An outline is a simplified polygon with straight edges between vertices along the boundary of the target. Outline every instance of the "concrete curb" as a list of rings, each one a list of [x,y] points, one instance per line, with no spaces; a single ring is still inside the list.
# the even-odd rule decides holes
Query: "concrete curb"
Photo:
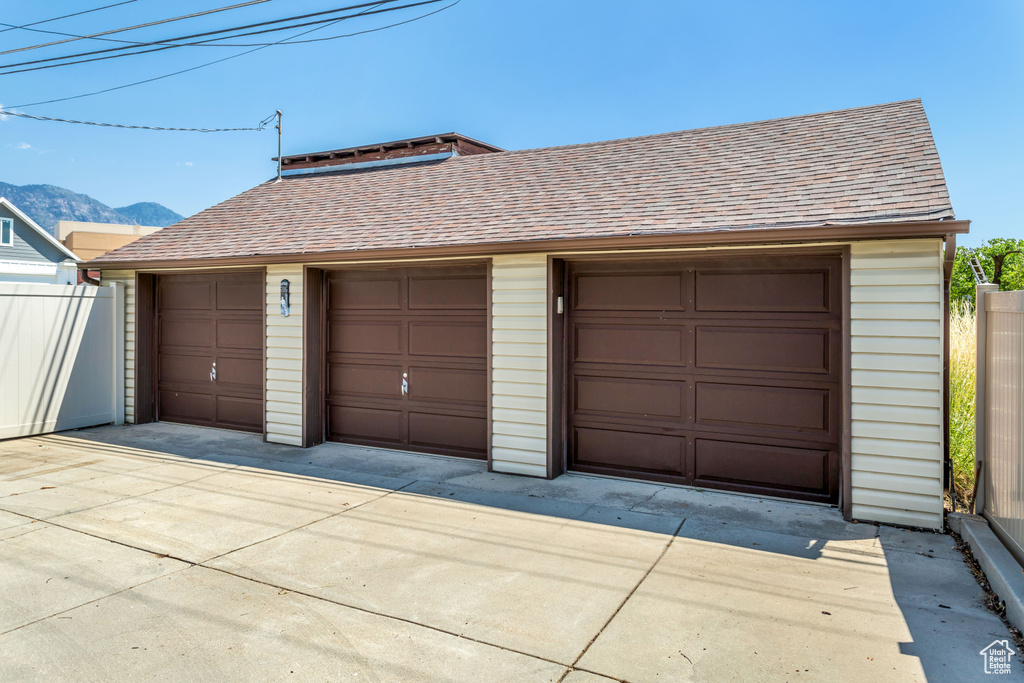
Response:
[[[1021,566],[996,536],[984,518],[978,515],[952,513],[947,515],[947,523],[952,530],[958,533],[971,548],[975,558],[988,578],[992,590],[1005,604],[1007,620],[1016,628],[1024,631],[1024,573]]]

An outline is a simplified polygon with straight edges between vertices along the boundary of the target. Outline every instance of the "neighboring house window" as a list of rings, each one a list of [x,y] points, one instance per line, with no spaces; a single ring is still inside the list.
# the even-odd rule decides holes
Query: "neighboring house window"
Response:
[[[0,219],[0,246],[13,246],[13,221],[10,219]]]

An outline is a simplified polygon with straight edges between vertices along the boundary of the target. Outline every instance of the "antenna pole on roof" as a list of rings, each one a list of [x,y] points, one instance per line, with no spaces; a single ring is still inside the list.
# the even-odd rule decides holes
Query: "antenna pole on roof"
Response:
[[[278,134],[278,152],[277,159],[278,163],[277,174],[277,181],[280,182],[282,178],[282,159],[281,155],[282,125],[282,114],[281,110],[276,110],[276,118],[277,120],[276,127]]]

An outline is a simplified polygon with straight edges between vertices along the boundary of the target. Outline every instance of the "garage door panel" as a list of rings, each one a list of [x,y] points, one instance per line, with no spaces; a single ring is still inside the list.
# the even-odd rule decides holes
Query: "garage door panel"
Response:
[[[367,364],[351,362],[344,364],[331,364],[328,374],[328,393],[337,395],[394,398],[400,398],[402,379],[402,365]]]
[[[651,311],[660,310],[680,311],[685,310],[685,282],[683,273],[615,273],[597,273],[593,274],[579,274],[575,280],[574,307],[577,311],[635,311],[644,310]]]
[[[328,282],[328,305],[331,310],[370,311],[392,310],[397,311],[402,310],[402,280],[399,276],[367,278],[343,273],[332,275]]]
[[[686,356],[684,330],[679,327],[577,324],[573,326],[574,358],[575,362],[596,362],[637,365],[684,365]]]
[[[486,458],[487,444],[487,421],[484,415],[474,417],[428,413],[410,412],[408,417],[409,421],[409,443],[411,447],[419,449],[430,449],[438,451],[463,452]]]
[[[245,281],[246,278],[240,278],[239,281],[216,281],[216,310],[225,312],[234,311],[256,311],[261,312],[266,303],[264,289],[261,282],[259,287],[254,286],[252,281]]]
[[[577,469],[596,468],[622,469],[624,465],[630,469],[651,472],[684,475],[686,444],[685,439],[677,436],[668,436],[637,432],[617,431],[579,427],[574,430],[574,447],[573,460]]]
[[[486,311],[487,302],[485,277],[479,276],[445,277],[409,276],[409,310],[473,310]]]
[[[169,421],[184,420],[193,423],[197,421],[206,424],[213,424],[215,420],[215,399],[214,395],[194,392],[163,390],[159,392],[160,404],[160,419]]]
[[[473,405],[486,405],[487,378],[486,369],[467,369],[436,367],[425,367],[409,366],[409,399],[415,401],[422,400],[446,402]]]
[[[481,321],[471,321],[460,323],[414,321],[409,323],[409,356],[418,356],[480,358],[486,358],[486,328]]]
[[[241,349],[262,352],[264,342],[262,325],[261,321],[245,321],[217,320],[216,325],[216,344],[219,349]]]
[[[830,391],[826,389],[794,388],[696,382],[696,421],[699,426],[730,425],[736,427],[828,435],[830,428]]]
[[[245,398],[230,396],[217,396],[216,401],[216,412],[217,422],[222,425],[230,426],[247,431],[261,432],[263,420],[263,403],[261,398]],[[260,425],[259,429],[254,425]]]
[[[802,372],[827,375],[832,371],[831,329],[800,329],[714,326],[698,325],[696,329],[696,368],[788,372]]]
[[[200,320],[185,320],[168,317],[163,317],[159,326],[158,343],[163,346],[175,346],[187,348],[204,347],[213,347],[215,342],[215,330],[214,321],[208,319]]]
[[[160,305],[161,311],[209,311],[214,309],[214,283],[207,279],[196,281],[182,277],[171,280],[161,277],[159,291]]]
[[[573,388],[574,411],[580,415],[593,414],[606,414],[631,417],[645,420],[663,418],[685,419],[685,383],[677,381],[646,381],[617,378],[576,376]]]
[[[263,358],[242,358],[219,355],[217,359],[217,392],[223,391],[227,384],[233,385],[237,388],[247,387],[262,388],[263,382]]]
[[[694,447],[695,455],[695,472],[697,482],[725,482],[738,483],[765,488],[775,488],[781,491],[802,491],[827,495],[829,488],[829,465],[830,451],[769,446],[757,444],[700,439],[696,439]]]
[[[789,312],[826,313],[830,312],[830,275],[828,269],[799,272],[745,271],[730,270],[726,272],[696,271],[695,308],[701,312],[745,312],[776,313]]]
[[[403,411],[395,409],[390,410],[379,408],[333,405],[328,407],[329,435],[339,440],[360,440],[398,446],[404,443],[402,426]]]
[[[371,354],[387,354],[394,355],[401,354],[403,350],[402,322],[398,321],[372,321],[352,320],[343,322],[333,321],[329,325],[328,344],[328,351],[334,353]]]
[[[158,377],[161,382],[178,382],[185,381],[210,383],[209,377],[214,360],[214,356],[201,353],[194,355],[188,355],[177,353],[164,352],[159,355],[159,373]]]

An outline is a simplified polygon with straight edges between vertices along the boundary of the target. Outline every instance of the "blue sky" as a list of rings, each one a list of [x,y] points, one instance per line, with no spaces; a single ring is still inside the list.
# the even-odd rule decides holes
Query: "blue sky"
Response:
[[[1018,209],[1024,190],[1024,2],[998,2],[738,2],[547,0],[463,0],[444,12],[404,26],[337,41],[272,48],[180,76],[103,95],[22,109],[40,115],[146,125],[192,127],[252,126],[279,107],[285,114],[284,150],[287,155],[454,130],[509,149],[569,144],[802,114],[921,97],[929,117],[957,215],[973,221],[972,233],[960,242],[971,246],[994,236],[1024,237],[1024,222]],[[86,193],[112,206],[155,200],[187,216],[270,178],[277,141],[273,131],[213,135],[116,130],[7,118],[0,122],[0,180],[16,184],[49,183]],[[163,74],[242,51],[238,48],[197,48],[0,77],[0,104],[10,106],[82,93]],[[322,0],[274,0],[258,6],[124,35],[132,40],[150,40],[343,6]],[[92,32],[228,4],[219,2],[137,0],[125,6],[37,27],[73,33]],[[17,25],[108,3],[113,0],[65,0],[42,3],[5,3],[2,22]],[[414,9],[345,23],[310,34],[310,38],[378,26],[428,11]],[[98,48],[94,40],[0,56],[3,63]],[[45,42],[56,37],[11,30],[0,34],[0,51]]]

